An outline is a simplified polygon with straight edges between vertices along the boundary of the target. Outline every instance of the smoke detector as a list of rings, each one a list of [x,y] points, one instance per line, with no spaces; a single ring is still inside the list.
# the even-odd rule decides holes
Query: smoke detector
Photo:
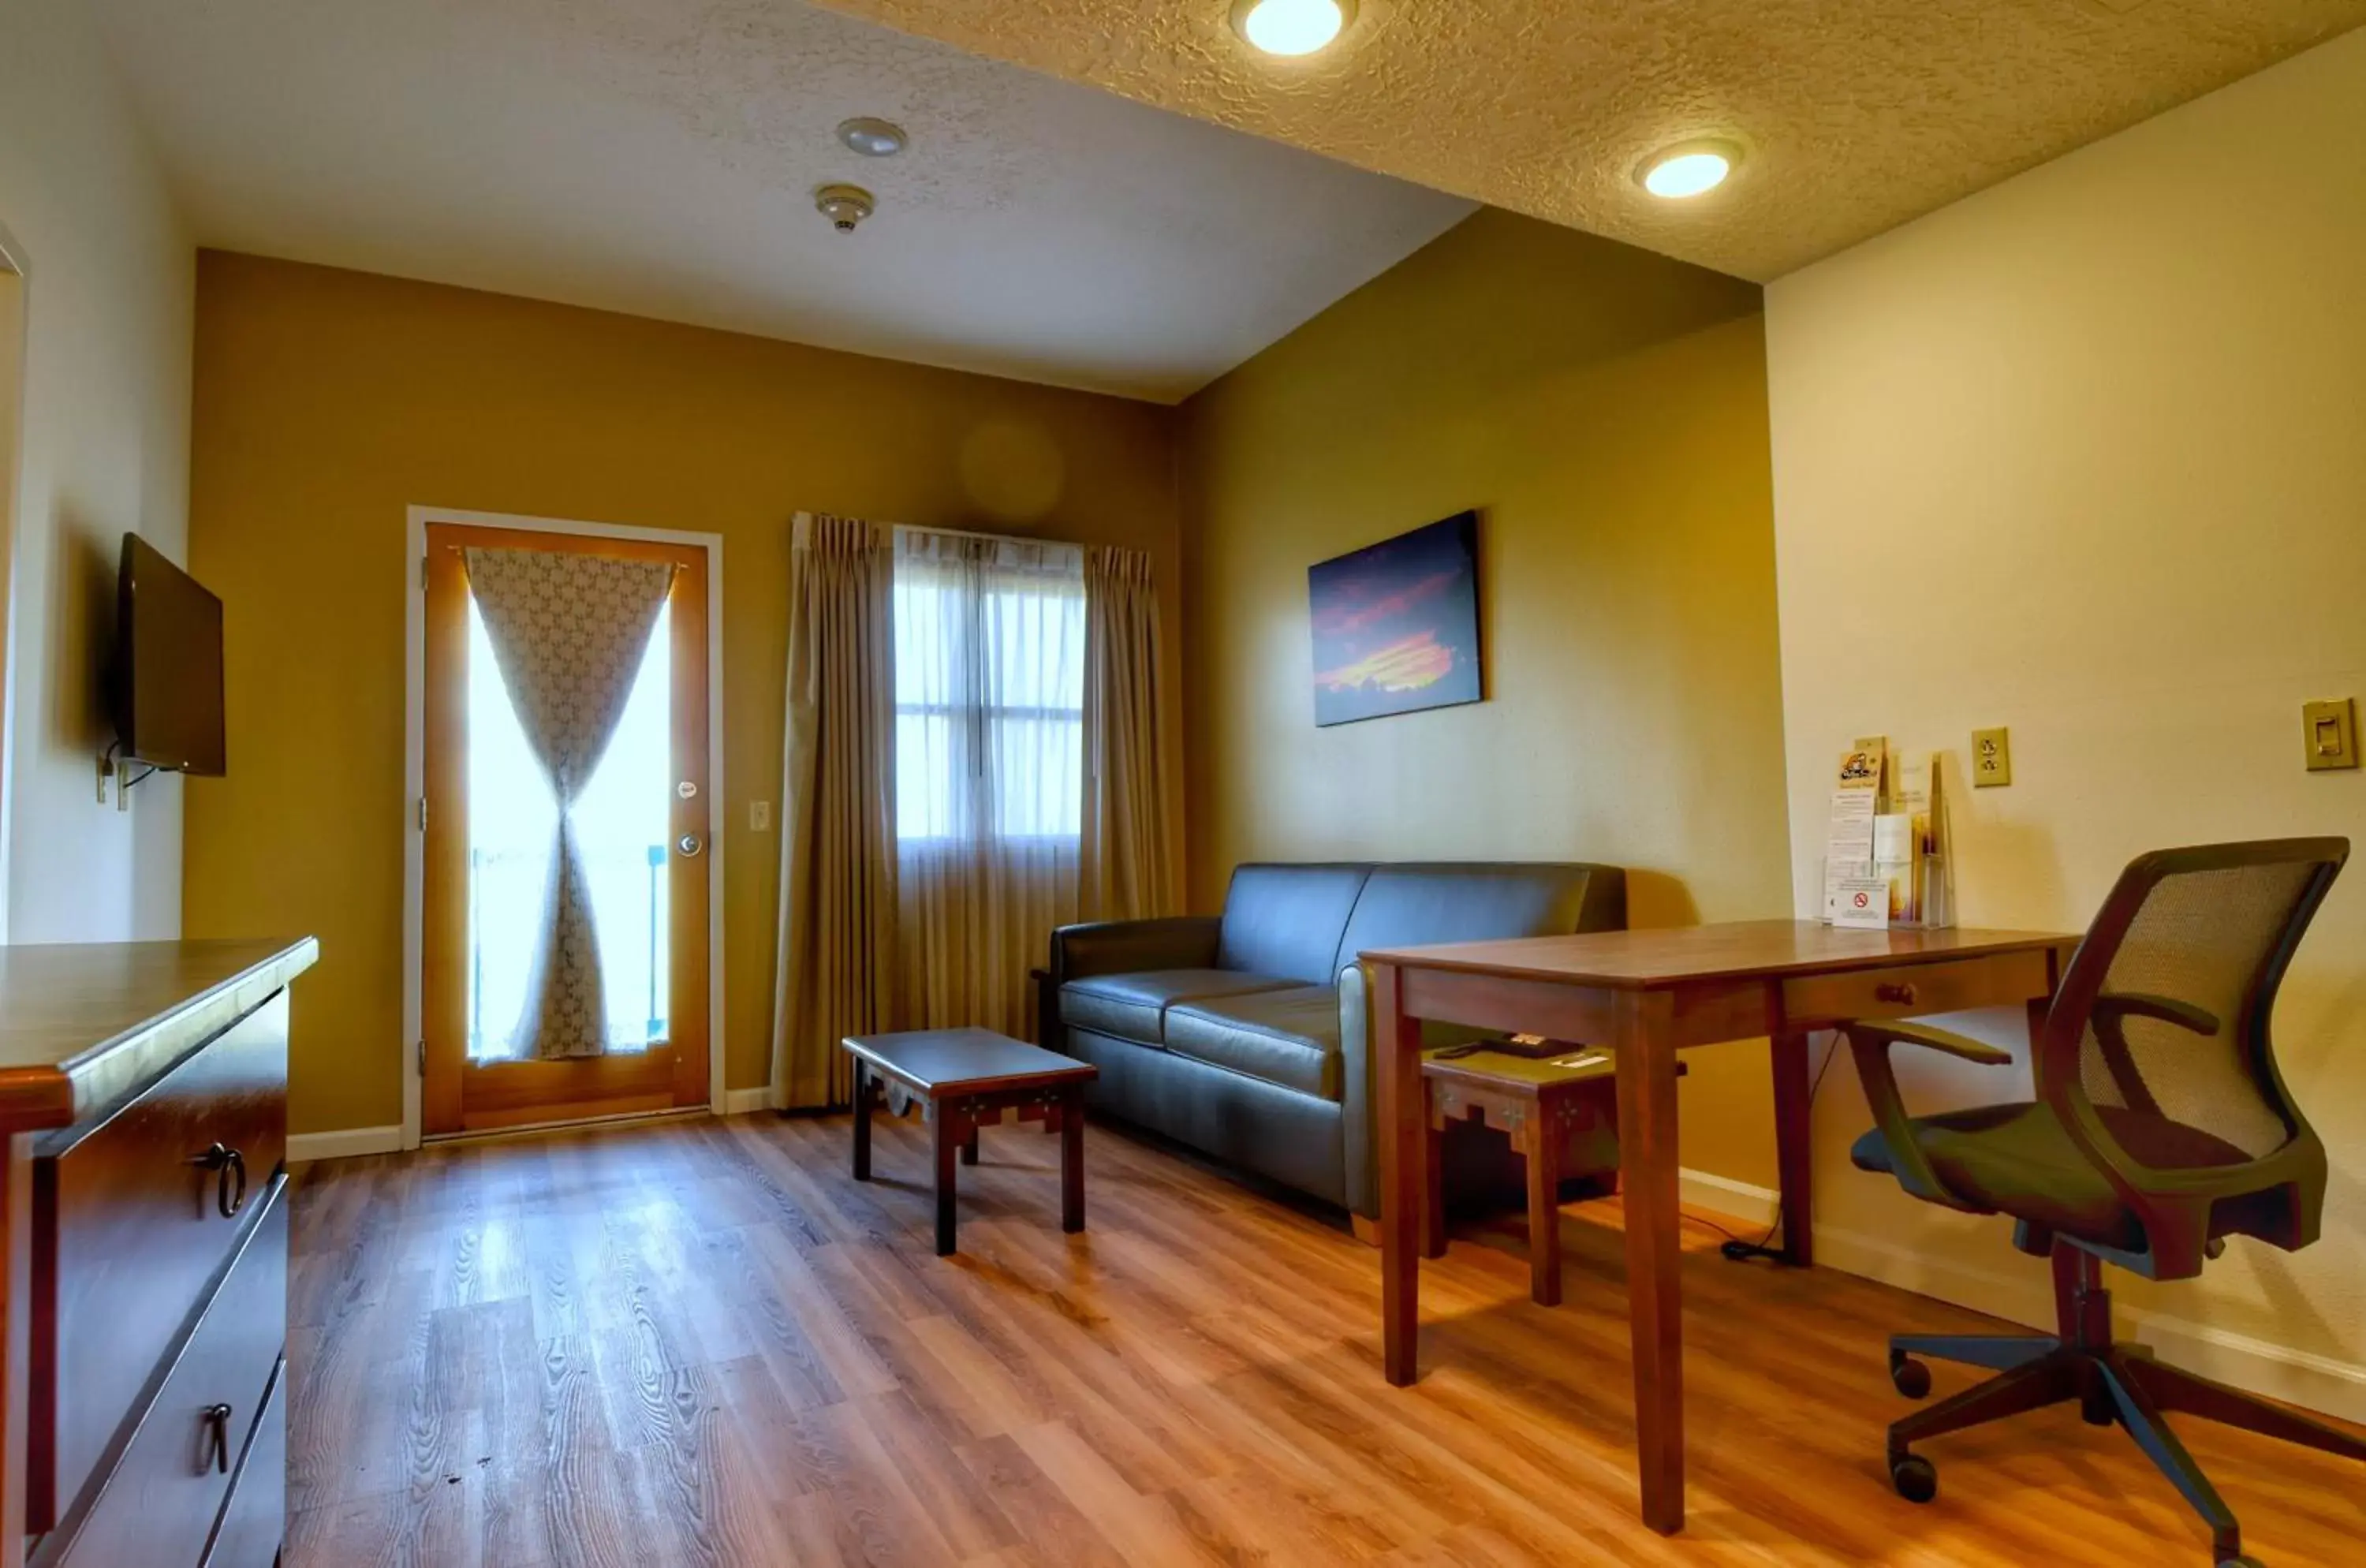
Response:
[[[874,197],[867,190],[850,185],[835,184],[820,187],[815,194],[815,206],[840,233],[850,233],[875,210]]]

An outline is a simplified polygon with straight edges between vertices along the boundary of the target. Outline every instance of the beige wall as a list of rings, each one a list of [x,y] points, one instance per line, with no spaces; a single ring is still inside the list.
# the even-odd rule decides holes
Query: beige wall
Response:
[[[2357,292],[2366,244],[2366,33],[2357,33],[1775,284],[1767,299],[1794,879],[1804,909],[1818,871],[1825,768],[1847,738],[1868,731],[1961,756],[1973,726],[2011,727],[2015,784],[1957,797],[1961,915],[1967,923],[2081,929],[2125,860],[2148,846],[2310,832],[2366,837],[2366,774],[2304,773],[2298,710],[2304,699],[2366,693],[2366,318]],[[2200,1282],[2123,1293],[2169,1316],[2148,1330],[2176,1355],[2366,1418],[2366,870],[2352,869],[2329,899],[2290,977],[2275,1021],[2285,1073],[2333,1152],[2325,1242],[2296,1256],[2242,1241]],[[2034,1315],[2043,1273],[2008,1250],[2004,1224],[1944,1214],[1844,1166],[1844,1146],[1866,1121],[1853,1075],[1837,1072],[1820,1111],[1823,1255],[1932,1292]],[[1965,1103],[2025,1094],[2026,1076],[1921,1060],[1910,1069],[1910,1104]]]
[[[1760,291],[1752,286],[1531,220],[1484,211],[1187,402],[1184,436],[1192,894],[1197,908],[1218,908],[1231,866],[1253,858],[1593,859],[1630,866],[1635,924],[1780,915],[1788,901]],[[1479,705],[1318,730],[1313,724],[1306,567],[1470,506],[1482,509],[1482,624],[1490,700]],[[1746,1045],[1703,1056],[1684,1090],[1687,1162],[1743,1181],[1772,1179],[1764,1051]]]
[[[231,776],[190,784],[185,914],[190,935],[317,932],[323,959],[305,982],[294,1043],[292,1124],[300,1132],[392,1124],[400,1119],[404,691],[406,507],[413,503],[720,533],[725,537],[725,797],[716,829],[726,860],[727,1063],[732,1088],[766,1079],[779,836],[745,831],[748,801],[780,797],[789,516],[799,508],[1123,544],[1150,550],[1173,608],[1177,574],[1170,414],[1149,405],[367,275],[207,252],[200,257],[192,551],[196,571],[226,600]],[[976,498],[1016,509],[1047,473],[1059,488],[1013,522]]]
[[[81,0],[11,0],[0,9],[0,229],[12,236],[26,271],[24,412],[7,617],[6,936],[20,942],[173,936],[179,924],[181,782],[162,775],[140,785],[129,815],[96,799],[96,760],[114,736],[100,682],[111,644],[115,580],[121,534],[136,529],[177,559],[184,554],[187,495],[192,253],[155,161],[111,72]]]

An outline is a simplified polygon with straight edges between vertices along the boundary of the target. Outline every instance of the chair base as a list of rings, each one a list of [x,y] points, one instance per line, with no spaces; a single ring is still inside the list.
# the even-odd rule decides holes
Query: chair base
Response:
[[[2030,1411],[2076,1400],[2090,1425],[2123,1427],[2212,1529],[2214,1563],[2248,1565],[2236,1517],[2164,1418],[2168,1412],[2183,1413],[2338,1456],[2366,1461],[2366,1439],[2282,1405],[2160,1363],[2145,1348],[2111,1340],[2109,1294],[2095,1284],[2094,1259],[2056,1250],[2057,1303],[2067,1333],[2052,1337],[1898,1336],[1889,1342],[1892,1382],[1910,1398],[1924,1397],[1931,1386],[1924,1357],[1992,1370],[1997,1375],[1890,1426],[1887,1450],[1893,1483],[1901,1495],[1921,1503],[1936,1495],[1935,1471],[1910,1445]]]

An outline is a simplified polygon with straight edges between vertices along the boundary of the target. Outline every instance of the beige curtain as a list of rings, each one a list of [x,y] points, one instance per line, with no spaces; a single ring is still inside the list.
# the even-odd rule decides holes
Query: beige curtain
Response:
[[[1096,547],[1086,553],[1084,573],[1087,615],[1082,736],[1085,766],[1079,849],[1079,909],[1086,919],[1143,919],[1171,913],[1174,908],[1160,699],[1161,653],[1158,608],[1149,557],[1141,551]]]
[[[794,520],[792,552],[782,878],[772,1042],[774,1102],[784,1110],[850,1103],[851,1074],[838,1043],[846,1035],[896,1028],[896,785],[892,535],[886,527],[846,518],[800,513]]]
[[[898,881],[904,1004],[909,1027],[978,1026],[1028,1038],[1031,967],[1044,962],[1053,928],[1076,919],[1085,636],[1082,550],[1070,545],[899,528],[896,538],[896,640]]]
[[[556,842],[521,1015],[491,1054],[547,1059],[602,1055],[614,1044],[645,1044],[610,1039],[588,872],[569,809],[594,775],[624,711],[652,629],[670,591],[674,568],[670,563],[616,558],[577,551],[470,548],[464,553],[469,584],[518,722],[548,782],[556,809]]]

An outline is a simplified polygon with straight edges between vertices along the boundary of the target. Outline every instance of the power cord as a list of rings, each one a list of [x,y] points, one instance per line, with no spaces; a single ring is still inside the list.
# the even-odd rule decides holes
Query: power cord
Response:
[[[1762,1259],[1786,1261],[1786,1251],[1772,1245],[1783,1226],[1779,1204],[1776,1216],[1763,1235],[1755,1242],[1748,1240],[1713,1221],[1700,1221],[1729,1238],[1720,1246],[1720,1253],[1728,1261],[1747,1262]],[[1842,1042],[1842,1032],[1835,1031],[1811,1079],[1808,1101],[1808,1117],[1812,1124],[1812,1111],[1822,1083]]]

